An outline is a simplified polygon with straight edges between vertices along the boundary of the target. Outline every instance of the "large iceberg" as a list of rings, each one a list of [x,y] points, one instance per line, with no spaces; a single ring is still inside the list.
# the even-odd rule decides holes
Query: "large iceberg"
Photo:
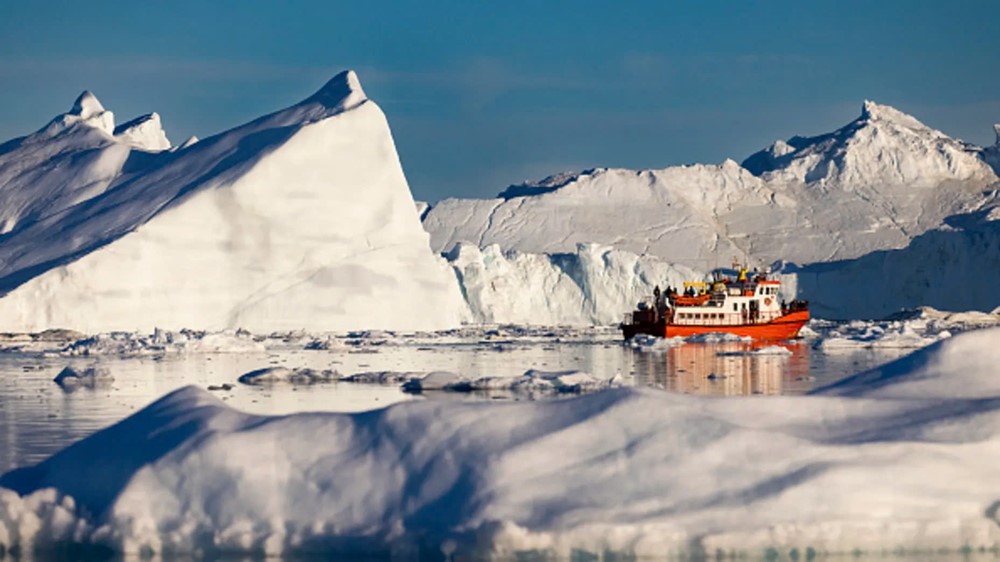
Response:
[[[690,555],[782,554],[937,551],[1000,547],[995,467],[1000,463],[1000,391],[996,376],[998,328],[957,335],[882,368],[808,397],[702,398],[647,389],[615,389],[566,400],[504,403],[437,401],[409,402],[358,414],[309,413],[270,417],[242,414],[195,386],[178,390],[119,423],[73,445],[41,463],[0,475],[0,549],[43,550],[67,545],[94,545],[132,553],[300,553],[477,555],[484,553]]]
[[[600,279],[609,292],[627,296],[598,311],[583,282],[580,292],[563,291],[559,275],[540,275],[547,261],[554,270],[580,247],[597,244],[631,256],[634,263],[662,260],[664,270],[685,265],[704,272],[729,264],[734,257],[763,267],[778,262],[786,284],[785,297],[810,299],[815,315],[833,318],[878,318],[902,309],[925,305],[951,310],[991,310],[1000,304],[992,285],[1000,270],[996,258],[1000,241],[996,163],[997,146],[979,148],[952,138],[891,107],[865,101],[860,118],[829,134],[780,141],[737,164],[679,166],[658,170],[599,169],[554,175],[541,181],[512,186],[491,200],[445,199],[423,212],[423,223],[436,250],[443,251],[466,245],[449,254],[474,317],[480,320],[565,323],[613,321],[635,303],[637,278],[651,280],[642,287],[646,295],[660,279],[598,260],[590,265],[590,278]],[[468,245],[481,247],[484,259],[477,261]],[[524,295],[533,288],[533,301]]]
[[[447,251],[460,242],[530,253],[571,253],[578,243],[597,243],[640,254],[649,254],[703,270],[730,263],[733,256],[748,256],[764,263],[785,260],[802,264],[855,258],[871,252],[905,247],[916,235],[941,226],[946,217],[978,209],[999,178],[990,166],[996,148],[981,149],[950,137],[893,108],[866,101],[858,118],[832,133],[813,137],[796,137],[777,143],[737,164],[678,166],[657,170],[597,169],[555,176],[509,188],[494,199],[446,199],[432,206],[422,219],[435,251]]]
[[[337,75],[318,92],[302,102],[213,137],[169,151],[155,114],[114,129],[113,119],[92,94],[85,93],[70,112],[36,134],[0,146],[0,191],[7,202],[26,201],[3,209],[6,234],[0,242],[0,330],[35,331],[53,327],[70,327],[87,332],[192,328],[216,330],[241,327],[260,332],[289,329],[336,330],[363,328],[436,329],[457,326],[467,313],[451,272],[429,249],[382,110],[365,96],[353,71]],[[30,152],[29,173],[14,174]]]

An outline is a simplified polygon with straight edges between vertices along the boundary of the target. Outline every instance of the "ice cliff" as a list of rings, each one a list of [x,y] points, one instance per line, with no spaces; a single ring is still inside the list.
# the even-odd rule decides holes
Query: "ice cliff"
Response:
[[[460,243],[447,257],[456,274],[474,319],[479,322],[545,325],[569,324],[582,325],[609,324],[621,321],[624,313],[632,310],[638,301],[652,295],[656,286],[663,290],[669,285],[682,288],[684,280],[700,279],[702,274],[684,266],[673,265],[653,256],[640,256],[633,253],[593,244],[580,244],[574,252],[557,254],[535,254],[501,251],[498,245],[491,245],[481,250],[473,245]]]
[[[112,117],[89,92],[82,95],[71,110],[37,133],[0,145],[0,193],[6,234],[0,243],[0,330],[35,331],[55,326],[87,331],[193,327],[211,329],[242,327],[256,331],[303,328],[317,331],[362,328],[429,329],[456,326],[467,312],[449,269],[429,251],[383,112],[366,97],[354,72],[340,73],[307,100],[225,132],[170,151],[155,113],[115,129]]]

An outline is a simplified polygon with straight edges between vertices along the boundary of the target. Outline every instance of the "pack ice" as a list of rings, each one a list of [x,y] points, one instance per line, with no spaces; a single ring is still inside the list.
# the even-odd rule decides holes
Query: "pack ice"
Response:
[[[721,400],[642,389],[615,389],[555,402],[409,402],[358,414],[309,413],[270,417],[241,414],[196,386],[177,390],[132,416],[34,465],[0,475],[0,549],[45,550],[67,545],[98,545],[130,553],[257,554],[325,553],[401,555],[425,552],[466,557],[524,552],[589,558],[603,553],[669,556],[789,555],[791,559],[824,553],[961,551],[1000,548],[995,467],[1000,463],[1000,388],[997,377],[999,328],[963,333],[807,397],[746,397]]]
[[[114,128],[113,116],[87,91],[69,112],[34,134],[0,145],[0,222],[5,233],[0,243],[0,330],[33,331],[66,326],[89,332],[194,327],[211,330],[242,327],[260,332],[285,329],[336,330],[355,328],[433,329],[456,326],[467,312],[450,271],[430,252],[383,113],[365,95],[353,71],[334,76],[321,90],[302,102],[212,137],[171,149],[155,113]]]

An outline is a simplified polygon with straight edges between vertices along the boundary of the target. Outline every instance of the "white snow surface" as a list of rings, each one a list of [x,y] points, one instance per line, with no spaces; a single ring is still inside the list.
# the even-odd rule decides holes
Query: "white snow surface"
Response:
[[[954,139],[895,109],[868,101],[863,104],[861,117],[835,132],[811,138],[796,137],[780,142],[746,159],[741,166],[729,160],[718,166],[702,165],[680,166],[657,170],[598,169],[558,175],[510,188],[495,199],[446,199],[431,207],[423,221],[436,251],[447,251],[460,242],[532,253],[571,253],[578,243],[598,243],[640,254],[650,254],[703,270],[728,265],[733,256],[749,256],[766,264],[779,260],[809,263],[858,257],[874,251],[901,248],[920,233],[941,226],[944,218],[981,206],[984,190],[998,181],[984,150]]]
[[[1000,547],[995,471],[1000,459],[1000,389],[996,369],[1000,328],[959,335],[815,396],[713,399],[644,389],[615,389],[552,402],[413,401],[359,414],[312,413],[270,417],[239,413],[196,386],[178,390],[125,420],[66,449],[38,465],[15,470],[0,478],[0,545],[42,551],[56,544],[96,544],[127,552],[283,554],[311,552],[374,554],[433,552],[463,556],[533,552],[567,557],[585,552],[662,556],[707,553],[817,552],[822,553],[935,551]]]
[[[92,95],[84,94],[73,110],[38,133],[0,146],[0,193],[6,202],[0,216],[8,233],[0,243],[0,330],[36,331],[52,327],[68,327],[90,333],[120,330],[247,328],[256,331],[303,329],[319,331],[364,328],[437,329],[457,326],[467,313],[448,267],[430,252],[383,113],[364,93],[353,71],[339,74],[306,101],[175,151],[150,152],[130,151],[130,143],[153,147],[158,136],[155,118],[128,126],[116,141],[109,116]],[[79,164],[66,152],[80,152]]]

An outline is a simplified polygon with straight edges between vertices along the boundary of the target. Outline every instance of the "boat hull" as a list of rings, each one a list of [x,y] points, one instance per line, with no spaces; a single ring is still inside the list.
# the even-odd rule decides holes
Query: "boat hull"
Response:
[[[664,322],[639,322],[631,324],[623,324],[621,327],[626,340],[638,334],[647,334],[652,336],[669,338],[676,337],[687,337],[701,334],[714,333],[729,333],[742,337],[749,337],[755,340],[770,341],[777,341],[791,339],[797,336],[800,330],[809,320],[809,310],[801,310],[788,313],[766,323],[733,325],[690,325],[668,324]]]

